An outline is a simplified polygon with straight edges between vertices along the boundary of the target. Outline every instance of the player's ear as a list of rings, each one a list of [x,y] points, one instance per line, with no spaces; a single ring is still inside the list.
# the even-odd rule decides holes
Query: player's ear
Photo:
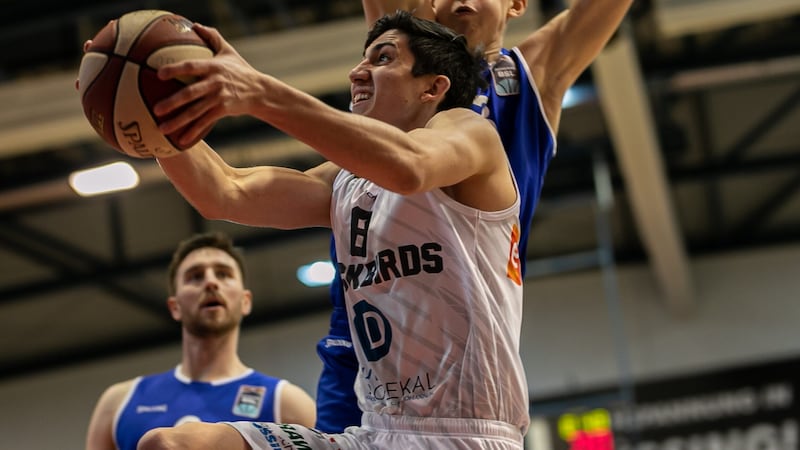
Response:
[[[243,316],[247,316],[251,313],[252,309],[252,292],[249,290],[243,290],[242,306],[242,310]]]
[[[450,81],[448,77],[444,75],[437,75],[432,78],[427,90],[422,95],[423,102],[430,101],[436,101],[437,103],[441,101],[450,87]]]
[[[508,18],[516,18],[521,16],[526,12],[528,0],[511,0],[507,14]]]
[[[174,296],[170,296],[167,300],[167,306],[173,319],[176,321],[181,321],[181,315],[180,306],[177,300]]]

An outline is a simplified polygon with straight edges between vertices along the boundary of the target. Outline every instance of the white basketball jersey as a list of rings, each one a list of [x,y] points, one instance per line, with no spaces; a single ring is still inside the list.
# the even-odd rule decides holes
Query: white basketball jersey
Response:
[[[361,367],[356,383],[356,391],[362,411],[399,415],[450,418],[475,418],[502,421],[518,427],[524,433],[529,423],[527,383],[519,352],[522,311],[522,284],[518,251],[519,231],[519,199],[508,209],[496,212],[480,211],[456,202],[440,190],[407,196],[399,195],[343,170],[334,182],[331,216],[339,264],[338,269],[344,289],[353,342]]]

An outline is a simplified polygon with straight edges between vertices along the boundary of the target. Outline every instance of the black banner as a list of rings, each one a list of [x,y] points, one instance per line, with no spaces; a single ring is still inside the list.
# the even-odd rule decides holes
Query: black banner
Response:
[[[611,390],[584,396],[592,401],[581,403],[582,396],[574,396],[532,403],[533,418],[537,418],[537,403],[547,410],[545,417],[552,450],[800,450],[798,445],[800,409],[796,395],[800,390],[800,360],[790,360],[638,383],[632,389],[629,401],[621,401],[627,396],[615,395],[621,391]],[[597,404],[596,398],[606,398],[605,404]]]

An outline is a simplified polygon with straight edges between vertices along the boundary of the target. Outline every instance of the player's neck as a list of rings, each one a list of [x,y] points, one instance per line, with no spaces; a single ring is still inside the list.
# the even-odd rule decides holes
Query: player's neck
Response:
[[[237,352],[238,336],[233,333],[225,336],[200,338],[196,337],[188,338],[184,335],[181,368],[182,374],[194,381],[214,381],[234,377],[242,374],[248,369],[241,361]]]
[[[497,41],[486,46],[482,49],[484,58],[489,65],[492,65],[499,59],[502,46],[502,41]]]

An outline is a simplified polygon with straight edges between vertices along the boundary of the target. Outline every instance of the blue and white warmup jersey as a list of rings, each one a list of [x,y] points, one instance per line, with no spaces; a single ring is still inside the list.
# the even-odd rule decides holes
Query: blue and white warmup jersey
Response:
[[[251,369],[241,376],[211,383],[193,381],[182,375],[178,367],[171,371],[135,378],[131,390],[114,418],[113,434],[117,447],[121,450],[135,450],[139,439],[150,429],[177,425],[185,422],[252,421],[280,421],[279,402],[280,389],[285,381],[255,371]]]

